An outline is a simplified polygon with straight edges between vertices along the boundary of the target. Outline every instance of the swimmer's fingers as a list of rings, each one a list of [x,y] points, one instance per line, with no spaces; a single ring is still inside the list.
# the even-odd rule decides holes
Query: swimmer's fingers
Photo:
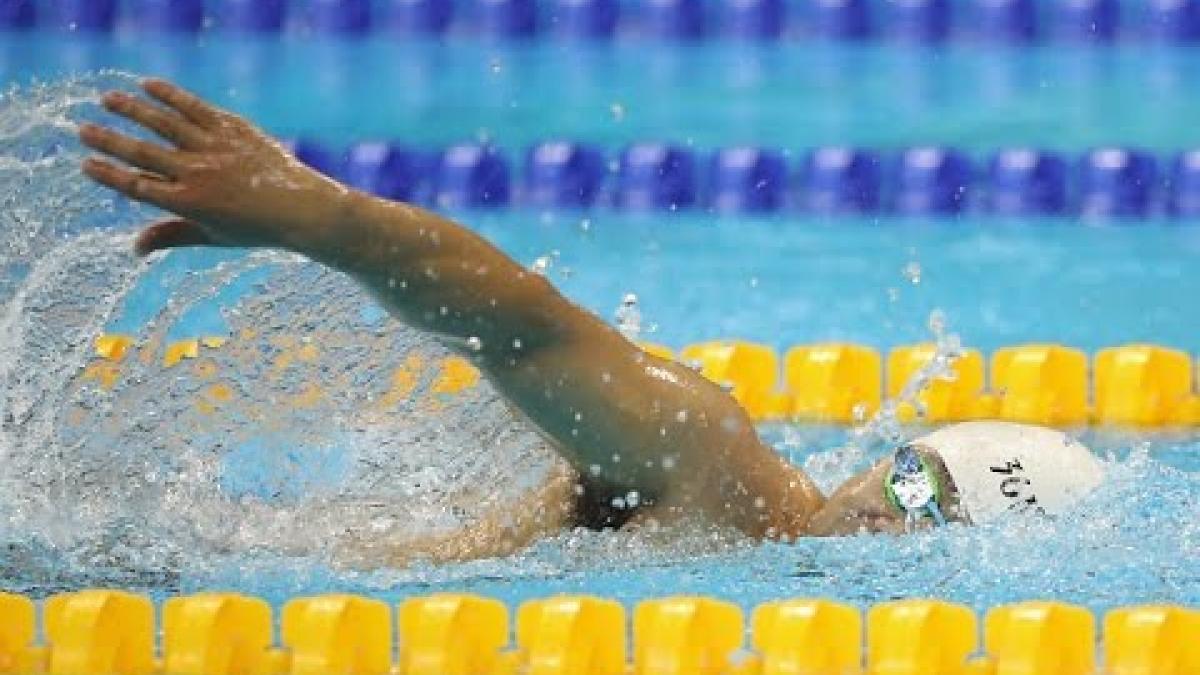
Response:
[[[130,137],[94,124],[83,124],[80,129],[80,138],[84,144],[91,148],[121,160],[133,166],[165,176],[172,177],[177,175],[179,167],[177,156],[174,152],[158,145]]]
[[[152,97],[180,113],[191,122],[203,128],[211,128],[218,125],[225,114],[219,109],[207,103],[195,95],[175,85],[164,80],[152,78],[145,80],[142,84],[143,90]]]
[[[151,204],[167,210],[177,210],[182,204],[181,196],[183,188],[177,184],[148,174],[144,172],[122,167],[101,158],[92,157],[83,162],[83,172],[93,180],[135,200]]]
[[[135,241],[134,247],[137,255],[144,256],[157,251],[181,247],[198,246],[209,246],[220,245],[205,230],[195,223],[186,219],[170,218],[149,225],[140,233]]]
[[[201,129],[176,112],[168,110],[137,97],[120,92],[113,92],[105,95],[102,102],[107,110],[131,120],[152,131],[164,139],[182,148],[193,149],[201,147],[207,140],[207,134]]]

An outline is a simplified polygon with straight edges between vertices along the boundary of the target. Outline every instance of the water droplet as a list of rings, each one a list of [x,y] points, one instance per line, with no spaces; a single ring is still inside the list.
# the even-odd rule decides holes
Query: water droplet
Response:
[[[677,412],[676,416],[676,420],[680,423],[685,423],[688,419],[688,410],[684,409]]]
[[[610,113],[614,122],[620,122],[624,119],[626,112],[624,105],[619,102],[615,102],[610,105]]]
[[[512,343],[514,349],[518,350],[522,349],[523,345],[521,338],[515,338]]]
[[[628,293],[623,296],[621,303],[615,312],[615,317],[618,331],[628,340],[635,341],[640,337],[642,330],[642,318],[638,303],[638,297],[632,293]]]
[[[903,268],[903,273],[910,283],[914,285],[920,284],[922,279],[922,268],[919,262],[911,261]]]
[[[476,336],[472,336],[467,338],[466,345],[467,343],[468,348],[475,352],[481,351],[483,346],[482,340]]]
[[[675,468],[676,464],[676,459],[672,456],[667,456],[662,459],[661,463],[663,468],[667,470],[671,470]]]
[[[615,463],[620,463],[621,459],[621,455],[619,454],[613,454],[611,458],[612,463],[617,464]]]
[[[597,464],[591,464],[588,469],[590,475],[594,477],[600,476],[602,472],[602,467]]]
[[[928,324],[929,330],[935,334],[935,336],[940,336],[945,332],[947,322],[945,314],[941,310],[935,309],[929,314]]]
[[[490,60],[489,67],[493,74],[498,74],[502,72],[503,68],[502,61],[498,58],[495,57]]]
[[[852,408],[852,418],[856,424],[861,424],[866,418],[868,409],[866,404],[861,402],[855,404]]]
[[[601,374],[602,383],[603,382],[606,384],[610,383],[612,378],[610,372],[606,371]]]

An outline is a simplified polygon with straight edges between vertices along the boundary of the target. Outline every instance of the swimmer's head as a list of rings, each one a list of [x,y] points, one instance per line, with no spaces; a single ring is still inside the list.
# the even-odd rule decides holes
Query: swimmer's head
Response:
[[[936,485],[937,505],[946,521],[979,524],[1023,513],[1060,513],[1067,510],[1098,485],[1103,477],[1101,465],[1085,447],[1059,431],[1005,422],[970,422],[952,425],[907,444]],[[896,452],[869,471],[832,494],[827,506],[808,523],[811,535],[852,534],[862,532],[900,533],[934,526],[936,520],[924,509],[914,521],[901,501],[902,495],[889,495],[885,486],[894,476]],[[922,493],[917,489],[910,495],[916,503]]]
[[[1057,514],[1066,511],[1099,485],[1103,477],[1103,469],[1099,462],[1085,446],[1064,433],[1046,428],[1005,422],[982,421],[952,425],[919,439],[918,444],[937,454],[955,488],[961,518],[977,524],[1016,514]]]

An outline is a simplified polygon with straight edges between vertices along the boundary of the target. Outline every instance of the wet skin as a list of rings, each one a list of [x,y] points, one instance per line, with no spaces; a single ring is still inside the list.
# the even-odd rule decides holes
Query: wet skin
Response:
[[[134,245],[141,256],[186,245],[287,249],[350,275],[371,292],[396,318],[440,337],[445,344],[471,358],[498,391],[548,439],[569,466],[501,514],[485,517],[462,533],[420,545],[373,543],[363,562],[394,562],[415,556],[443,561],[505,554],[578,522],[581,493],[604,504],[636,494],[635,524],[695,518],[737,529],[752,537],[780,539],[860,531],[902,529],[902,516],[884,501],[881,487],[886,461],[838,489],[827,502],[810,478],[760,441],[748,416],[728,394],[689,368],[648,355],[594,315],[567,300],[542,276],[533,274],[473,232],[429,211],[363,194],[316,173],[251,124],[161,79],[143,82],[148,99],[120,92],[106,94],[103,106],[157,134],[165,143],[146,142],[91,123],[80,127],[80,140],[99,153],[82,164],[86,176],[132,199],[159,207],[175,215],[143,228]]]

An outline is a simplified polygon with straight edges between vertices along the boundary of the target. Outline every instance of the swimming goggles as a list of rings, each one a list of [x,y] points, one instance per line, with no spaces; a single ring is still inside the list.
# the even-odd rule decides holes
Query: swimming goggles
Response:
[[[940,506],[942,495],[941,485],[936,473],[912,445],[906,444],[899,447],[894,454],[892,467],[884,481],[884,493],[888,502],[905,513],[905,529],[910,532],[914,530],[918,521],[925,516],[931,517],[936,525],[945,526],[946,520]]]

